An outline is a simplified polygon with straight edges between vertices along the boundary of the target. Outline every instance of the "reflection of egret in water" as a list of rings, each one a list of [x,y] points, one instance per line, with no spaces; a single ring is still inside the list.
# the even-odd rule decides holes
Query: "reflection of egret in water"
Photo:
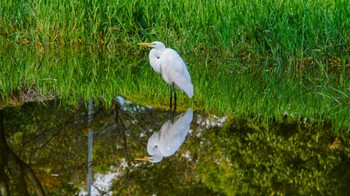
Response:
[[[142,158],[136,158],[136,160],[149,161],[155,163],[160,162],[164,157],[168,157],[172,155],[177,151],[184,141],[186,136],[188,133],[193,117],[193,112],[191,108],[186,111],[187,112],[175,117],[174,121],[169,120],[162,126],[160,131],[155,133],[148,139],[147,150],[151,156]]]

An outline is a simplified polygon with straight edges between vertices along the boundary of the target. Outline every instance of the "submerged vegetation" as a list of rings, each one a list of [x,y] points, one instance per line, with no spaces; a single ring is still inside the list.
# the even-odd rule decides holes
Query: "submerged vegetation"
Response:
[[[179,103],[198,109],[236,117],[252,117],[262,120],[281,120],[285,117],[292,120],[314,122],[331,122],[334,130],[347,130],[350,126],[348,119],[350,112],[350,57],[349,53],[350,37],[350,2],[346,0],[335,0],[305,1],[301,0],[279,1],[270,0],[263,3],[257,0],[231,2],[221,1],[137,1],[59,1],[51,2],[30,0],[25,2],[10,0],[0,1],[0,39],[2,47],[0,54],[0,105],[7,105],[12,98],[19,94],[32,90],[45,96],[56,96],[62,100],[73,103],[82,98],[86,100],[97,98],[109,103],[118,94],[138,103],[166,106],[168,102],[168,88],[148,66],[147,50],[137,47],[136,42],[160,40],[178,51],[184,59],[191,74],[195,91],[194,99],[190,101],[180,93]]]

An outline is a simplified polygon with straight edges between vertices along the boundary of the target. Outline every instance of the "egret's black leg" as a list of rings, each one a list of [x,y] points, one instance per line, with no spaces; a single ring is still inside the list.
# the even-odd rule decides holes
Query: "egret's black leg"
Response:
[[[172,85],[170,85],[170,109],[172,109]]]
[[[176,90],[174,84],[173,84],[174,98],[174,112],[176,109]]]

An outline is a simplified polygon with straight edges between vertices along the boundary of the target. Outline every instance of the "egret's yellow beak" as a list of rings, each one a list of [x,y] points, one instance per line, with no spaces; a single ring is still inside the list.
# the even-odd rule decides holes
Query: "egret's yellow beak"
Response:
[[[147,157],[142,157],[144,158],[135,158],[135,160],[140,161],[147,161],[151,160]]]
[[[139,46],[149,46],[153,43],[138,43]]]

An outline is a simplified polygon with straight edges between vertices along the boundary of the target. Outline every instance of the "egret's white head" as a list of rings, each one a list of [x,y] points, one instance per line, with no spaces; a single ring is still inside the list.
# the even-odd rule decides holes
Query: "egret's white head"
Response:
[[[162,42],[158,41],[155,41],[151,43],[140,43],[137,45],[143,46],[147,46],[154,49],[162,51],[163,50],[166,48],[165,46]]]
[[[154,41],[154,43],[153,41],[149,47],[159,50],[164,50],[166,48],[164,44],[162,42],[158,41]]]

